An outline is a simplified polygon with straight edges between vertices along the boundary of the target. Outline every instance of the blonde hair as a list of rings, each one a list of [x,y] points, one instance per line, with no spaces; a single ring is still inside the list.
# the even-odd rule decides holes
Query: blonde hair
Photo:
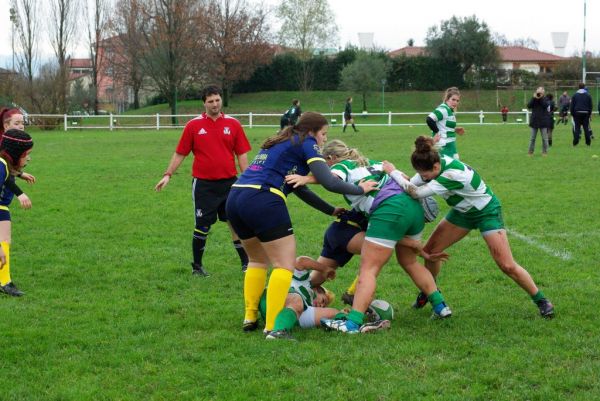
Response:
[[[349,160],[356,161],[359,166],[369,166],[369,160],[365,157],[355,148],[349,148],[343,141],[335,139],[326,143],[322,151],[323,156],[327,159],[327,158],[340,160]]]
[[[336,297],[334,293],[326,288],[322,286],[317,286],[312,289],[317,293],[320,293],[325,295],[327,300],[325,304],[325,308],[326,307],[330,305],[334,302]]]
[[[452,96],[456,95],[460,97],[461,95],[459,89],[456,87],[451,87],[447,89],[446,88],[443,99],[444,102],[451,98]]]

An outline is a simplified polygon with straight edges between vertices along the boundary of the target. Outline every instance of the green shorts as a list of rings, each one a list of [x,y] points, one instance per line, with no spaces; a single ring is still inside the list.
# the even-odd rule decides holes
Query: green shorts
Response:
[[[469,230],[478,229],[483,233],[488,231],[504,229],[504,223],[502,215],[501,205],[498,199],[494,196],[490,202],[481,210],[473,209],[465,213],[451,209],[445,217],[450,223]]]
[[[420,234],[424,228],[424,214],[423,209],[419,202],[413,199],[406,192],[393,196],[385,200],[370,214],[368,227],[366,233],[366,237],[376,238],[394,241],[399,241],[404,237],[408,235],[412,236]]]
[[[455,154],[456,156],[458,152],[457,153],[456,141],[451,141],[453,142],[449,142],[444,146],[439,149],[439,154],[448,156],[455,159]]]

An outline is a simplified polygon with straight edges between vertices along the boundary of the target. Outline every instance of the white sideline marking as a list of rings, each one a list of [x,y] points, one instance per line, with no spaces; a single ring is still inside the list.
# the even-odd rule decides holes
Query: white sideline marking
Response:
[[[516,231],[515,230],[506,228],[507,232],[530,245],[534,246],[543,251],[551,255],[559,258],[566,261],[571,260],[572,256],[571,253],[565,250],[560,251],[552,248],[531,238]]]

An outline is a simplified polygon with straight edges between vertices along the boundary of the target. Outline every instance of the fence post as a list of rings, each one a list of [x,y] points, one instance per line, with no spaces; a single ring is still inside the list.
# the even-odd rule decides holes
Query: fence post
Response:
[[[252,112],[249,112],[249,128],[252,128],[253,124],[253,116]]]
[[[388,126],[391,126],[392,124],[392,113],[390,110],[388,113]]]
[[[529,125],[529,118],[530,120],[529,114],[529,110],[527,109],[523,109],[523,110],[525,113],[526,120],[526,124]]]
[[[68,127],[67,114],[64,114],[63,116],[64,128],[65,133],[68,129]]]
[[[156,115],[156,130],[159,130],[160,128],[160,116],[158,112]]]
[[[480,122],[480,124],[483,124],[484,122],[484,117],[483,110],[480,110],[479,118]]]
[[[111,112],[109,115],[110,120],[109,123],[109,130],[112,131],[113,131],[113,116]]]

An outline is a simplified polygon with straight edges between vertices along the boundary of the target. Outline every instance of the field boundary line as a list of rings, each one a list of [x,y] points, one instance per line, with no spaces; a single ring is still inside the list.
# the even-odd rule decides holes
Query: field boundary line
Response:
[[[510,234],[523,241],[551,255],[566,261],[573,259],[571,253],[565,250],[557,250],[545,244],[535,240],[532,238],[520,233],[513,229],[506,228],[506,231]]]

